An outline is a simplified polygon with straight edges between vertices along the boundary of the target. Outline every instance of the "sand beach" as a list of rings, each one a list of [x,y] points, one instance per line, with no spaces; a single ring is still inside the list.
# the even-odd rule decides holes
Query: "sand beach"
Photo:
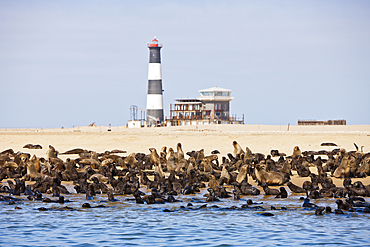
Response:
[[[339,148],[344,148],[348,151],[355,150],[354,143],[363,148],[363,152],[370,152],[370,125],[319,126],[277,125],[210,125],[206,126],[183,126],[131,129],[124,127],[110,127],[104,126],[67,128],[59,129],[0,129],[0,151],[11,148],[16,152],[26,152],[39,157],[45,157],[48,145],[54,146],[60,153],[75,148],[80,148],[102,152],[115,149],[125,150],[127,154],[140,152],[148,154],[151,146],[159,150],[164,146],[175,148],[177,143],[181,141],[184,152],[205,149],[205,155],[216,149],[220,151],[219,158],[233,152],[232,142],[236,139],[243,149],[248,146],[255,153],[269,154],[272,148],[291,156],[294,146],[299,146],[302,151],[331,150],[335,147],[320,146],[324,142],[331,142],[337,144]],[[41,144],[44,149],[32,150],[23,148],[24,144]],[[293,175],[292,181],[300,185],[307,179]],[[61,159],[72,158],[77,158],[77,155],[60,155]],[[334,184],[342,186],[342,179],[334,179]],[[363,184],[370,184],[370,178],[362,178]]]

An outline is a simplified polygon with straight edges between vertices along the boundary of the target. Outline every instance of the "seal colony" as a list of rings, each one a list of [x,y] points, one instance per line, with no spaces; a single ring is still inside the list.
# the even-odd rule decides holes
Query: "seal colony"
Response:
[[[202,202],[207,203],[216,202],[231,197],[235,200],[243,200],[243,197],[263,194],[277,198],[287,198],[291,194],[302,194],[302,208],[316,209],[315,215],[332,212],[330,207],[318,206],[310,202],[310,199],[337,198],[335,213],[341,214],[345,211],[370,213],[370,205],[363,197],[370,197],[370,185],[365,185],[360,181],[352,182],[351,178],[362,178],[370,175],[370,153],[365,153],[355,145],[356,150],[347,152],[344,148],[339,149],[315,151],[301,151],[297,145],[289,156],[276,150],[271,150],[270,154],[254,153],[247,147],[243,149],[237,141],[233,141],[228,154],[222,157],[218,156],[219,150],[213,150],[208,156],[203,149],[184,152],[182,144],[178,143],[175,149],[171,147],[162,147],[159,153],[155,148],[149,148],[149,153],[134,153],[124,156],[125,151],[117,149],[100,153],[80,148],[68,150],[61,153],[50,144],[44,158],[10,149],[0,152],[0,193],[9,194],[0,196],[0,200],[14,204],[20,200],[17,196],[25,195],[28,200],[42,201],[46,203],[66,203],[70,201],[64,197],[71,193],[66,187],[62,185],[62,181],[72,181],[76,193],[85,195],[87,200],[91,200],[98,194],[106,194],[109,202],[116,201],[114,195],[128,195],[133,197],[129,201],[140,204],[160,204],[178,202],[177,195],[193,195],[205,191]],[[225,209],[229,210],[267,210],[262,206],[253,206],[253,201],[249,198],[241,208],[234,206]],[[307,179],[301,187],[290,182],[293,172]],[[194,208],[191,203],[177,209],[207,209],[207,204]],[[336,186],[331,177],[343,179],[343,186]],[[77,159],[67,158],[63,160],[63,155],[78,155]],[[85,203],[82,208],[92,208],[89,203]],[[251,180],[257,181],[257,187],[250,184]],[[311,168],[317,168],[317,174],[311,172]],[[45,194],[59,198],[55,199],[47,198]],[[62,210],[72,210],[73,208],[63,207]],[[262,216],[274,216],[270,212]],[[279,189],[268,187],[279,185]],[[39,210],[49,210],[42,206]],[[166,208],[165,212],[175,212]],[[269,210],[278,210],[272,206]],[[280,210],[289,210],[283,206]],[[219,208],[216,204],[211,208]],[[33,144],[27,144],[28,149]]]

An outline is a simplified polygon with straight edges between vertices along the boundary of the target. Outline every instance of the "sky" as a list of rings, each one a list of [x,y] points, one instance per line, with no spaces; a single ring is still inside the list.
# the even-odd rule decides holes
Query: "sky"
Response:
[[[146,44],[156,36],[162,45],[161,56],[164,115],[169,117],[169,105],[181,98],[197,98],[200,90],[216,86],[233,90],[230,111],[231,116],[244,117],[246,124],[295,125],[298,120],[307,119],[325,120],[334,119],[346,119],[348,124],[370,124],[370,1],[208,1],[54,1],[0,1],[0,128],[52,128],[86,126],[93,122],[97,125],[125,126],[130,118],[130,105],[146,108],[149,52]]]

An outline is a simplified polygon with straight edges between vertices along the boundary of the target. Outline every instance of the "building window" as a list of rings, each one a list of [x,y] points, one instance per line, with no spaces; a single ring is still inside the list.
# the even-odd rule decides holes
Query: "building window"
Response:
[[[215,92],[215,96],[229,96],[230,94],[230,92]]]
[[[214,93],[212,92],[202,92],[201,95],[204,96],[214,96]]]

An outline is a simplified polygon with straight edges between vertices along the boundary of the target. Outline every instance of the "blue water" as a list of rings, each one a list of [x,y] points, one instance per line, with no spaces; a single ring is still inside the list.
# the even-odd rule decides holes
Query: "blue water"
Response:
[[[370,214],[348,212],[344,215],[326,214],[322,216],[315,216],[313,210],[304,210],[298,196],[290,196],[286,199],[278,199],[261,195],[257,196],[242,197],[246,200],[235,201],[231,198],[216,202],[208,203],[206,209],[180,209],[180,206],[186,206],[190,201],[195,208],[205,204],[204,197],[200,194],[176,197],[183,202],[149,205],[143,205],[137,204],[133,201],[127,201],[132,196],[116,196],[117,202],[100,202],[107,199],[105,195],[100,195],[88,202],[93,206],[105,204],[106,208],[82,208],[81,206],[86,200],[84,195],[72,194],[65,197],[73,202],[63,204],[28,201],[25,196],[19,196],[23,200],[11,206],[8,202],[0,202],[0,246],[6,246],[164,246],[300,246],[304,245],[343,246],[364,246],[370,244],[369,236]],[[244,210],[240,208],[249,198],[255,201],[261,202],[266,211]],[[336,209],[335,199],[320,199],[311,201],[321,206],[329,206]],[[279,208],[284,205],[289,211],[275,210],[270,210],[271,205]],[[270,212],[275,215],[271,217],[260,215],[265,212]],[[73,210],[58,210],[65,206],[73,208]],[[39,207],[45,207],[49,211],[38,211]],[[238,206],[237,210],[226,209],[231,206]],[[172,212],[163,212],[164,209],[174,210]],[[220,208],[212,208],[215,204]]]

